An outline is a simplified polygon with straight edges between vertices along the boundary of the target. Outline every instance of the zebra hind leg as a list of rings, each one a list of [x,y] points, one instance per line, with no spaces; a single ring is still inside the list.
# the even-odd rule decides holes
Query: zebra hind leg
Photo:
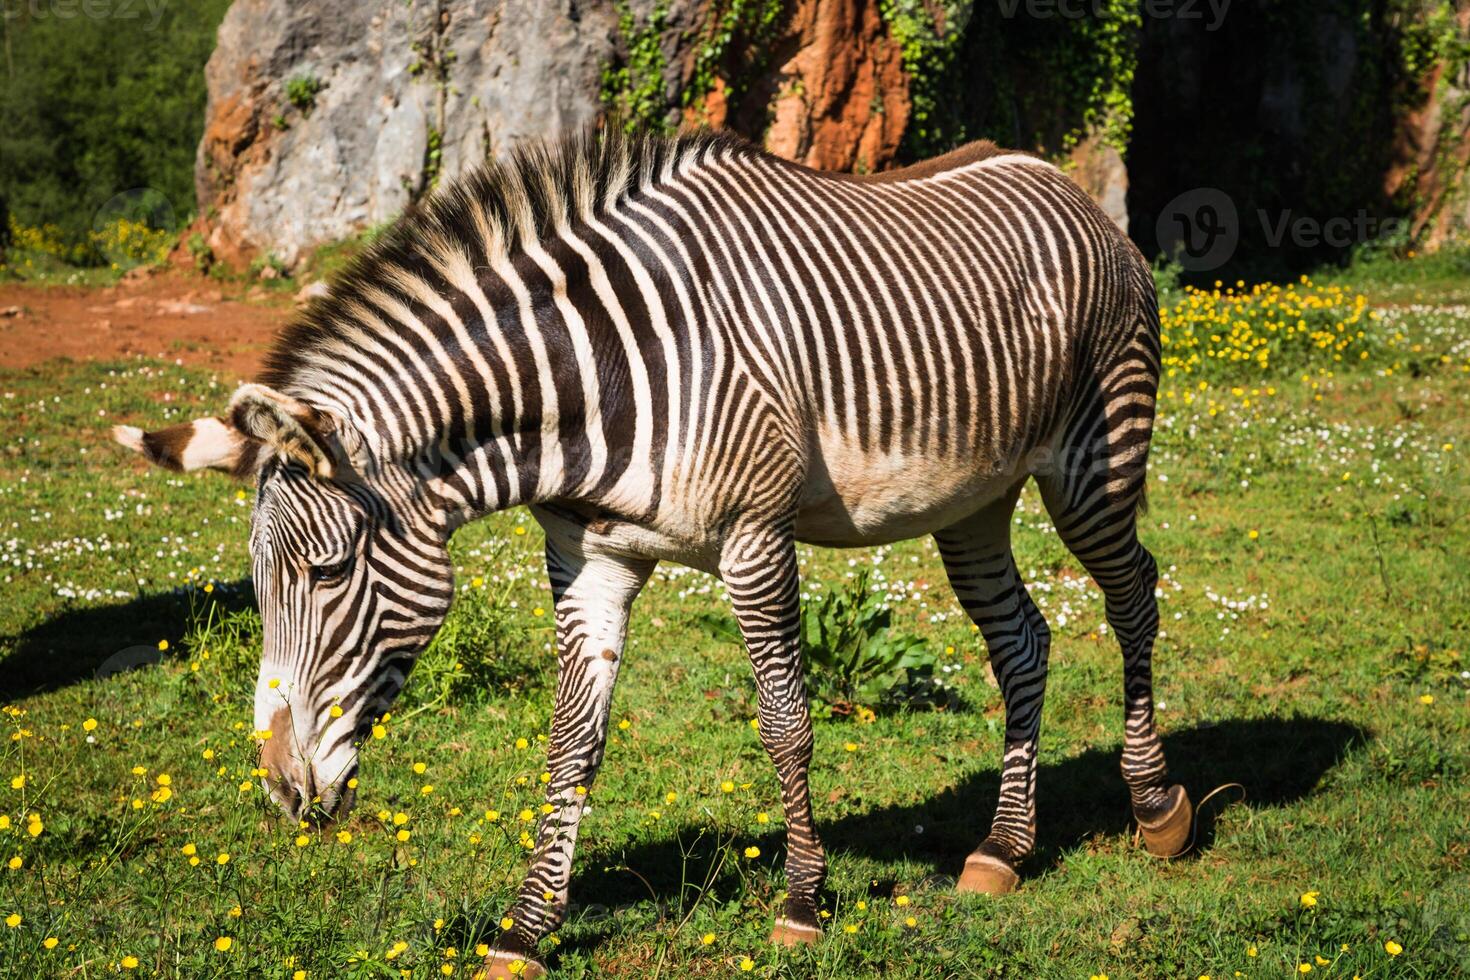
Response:
[[[1155,590],[1158,580],[1157,563],[1137,537],[1136,515],[1143,497],[1146,449],[1151,431],[1152,403],[1140,422],[1140,412],[1128,412],[1128,384],[1120,383],[1110,389],[1124,394],[1108,402],[1101,393],[1089,409],[1080,412],[1069,431],[1061,458],[1071,464],[1038,478],[1043,500],[1061,538],[1104,592],[1107,621],[1119,640],[1123,657],[1125,730],[1121,769],[1148,852],[1159,857],[1174,857],[1189,849],[1194,810],[1183,787],[1169,782],[1162,743],[1155,726],[1151,655],[1160,624]]]
[[[655,566],[655,562],[585,553],[578,542],[547,529],[547,565],[554,596],[559,651],[557,684],[549,745],[545,812],[538,829],[533,859],[515,902],[502,921],[502,931],[478,975],[490,980],[513,977],[523,980],[544,975],[545,967],[535,958],[540,939],[559,926],[566,916],[572,860],[578,827],[594,777],[604,755],[612,691],[622,656],[629,608]]]
[[[989,835],[967,859],[957,886],[959,891],[999,894],[1013,890],[1019,881],[1015,868],[1033,850],[1036,830],[1035,803],[1036,762],[1041,712],[1046,679],[1050,636],[1047,625],[1022,583],[1010,548],[1009,528],[1019,486],[973,516],[935,535],[952,588],[964,609],[983,634],[1006,707],[1006,734],[999,799]]]

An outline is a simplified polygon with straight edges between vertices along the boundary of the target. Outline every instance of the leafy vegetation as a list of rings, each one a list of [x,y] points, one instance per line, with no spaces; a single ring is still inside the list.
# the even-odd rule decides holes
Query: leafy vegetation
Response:
[[[892,610],[879,584],[873,583],[866,568],[839,588],[802,601],[800,635],[809,696],[816,700],[813,715],[824,718],[853,716],[862,721],[873,721],[875,709],[947,705],[952,691],[934,672],[942,666],[931,645],[917,635],[892,631]],[[743,647],[743,640],[734,621],[725,614],[703,613],[695,618],[710,636]]]
[[[148,188],[168,201],[179,225],[195,207],[193,165],[204,122],[205,89],[202,69],[213,48],[216,30],[229,0],[201,0],[189,3],[149,4],[58,4],[6,3],[0,21],[4,58],[0,65],[0,198],[19,227],[54,229],[54,236],[84,262],[104,265],[105,255],[87,246],[88,236],[100,227],[95,219],[106,203],[129,191]]]
[[[668,0],[656,0],[645,20],[640,21],[627,0],[614,0],[618,16],[618,31],[623,53],[621,59],[604,66],[601,81],[601,98],[604,105],[630,134],[644,129],[658,134],[671,130],[669,118],[671,107],[666,94],[667,82],[664,76],[666,61],[663,49],[663,35],[668,19]]]
[[[1206,803],[1197,857],[1159,864],[1134,847],[1117,762],[1122,737],[1118,653],[1097,591],[1062,548],[1034,492],[1023,495],[1013,530],[1018,566],[1054,633],[1040,760],[1039,847],[1019,892],[1000,901],[954,895],[949,878],[984,832],[996,795],[1005,716],[978,637],[950,594],[932,541],[850,552],[800,549],[809,632],[848,658],[879,635],[913,636],[942,658],[963,710],[878,712],[817,720],[813,787],[819,827],[831,853],[826,940],[811,950],[775,950],[764,939],[782,887],[779,790],[753,730],[754,690],[743,651],[709,635],[703,618],[724,608],[718,581],[664,565],[636,604],[606,762],[581,834],[571,918],[545,950],[561,976],[648,975],[813,977],[1262,976],[1424,977],[1458,975],[1470,968],[1470,878],[1463,829],[1470,765],[1469,470],[1470,341],[1457,259],[1438,257],[1345,270],[1332,282],[1344,295],[1394,296],[1360,321],[1369,355],[1291,368],[1284,333],[1266,331],[1268,377],[1255,359],[1214,358],[1205,392],[1194,375],[1165,380],[1143,536],[1162,566],[1155,702],[1171,768],[1196,798],[1229,781],[1246,787]],[[207,372],[138,359],[0,372],[0,699],[8,702],[0,756],[0,921],[0,971],[11,976],[103,975],[375,977],[469,972],[519,882],[540,799],[555,663],[540,534],[522,511],[466,526],[452,542],[459,596],[449,622],[364,754],[358,808],[346,822],[318,833],[279,819],[258,788],[251,702],[259,633],[247,576],[249,496],[218,476],[145,470],[108,444],[112,421],[166,422],[216,410],[229,392]],[[1263,298],[1239,315],[1261,325]]]

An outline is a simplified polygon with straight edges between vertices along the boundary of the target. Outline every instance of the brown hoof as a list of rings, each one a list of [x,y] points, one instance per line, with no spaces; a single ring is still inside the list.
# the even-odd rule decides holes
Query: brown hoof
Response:
[[[801,923],[784,916],[777,916],[770,937],[771,942],[781,946],[790,947],[816,944],[822,937],[822,930],[818,927]]]
[[[999,858],[986,854],[972,854],[967,859],[964,870],[956,885],[956,890],[961,893],[978,893],[994,895],[1006,894],[1014,891],[1019,882],[1019,877],[1011,866]]]
[[[1171,858],[1183,854],[1192,843],[1193,809],[1187,794],[1181,785],[1176,784],[1169,789],[1169,805],[1162,816],[1150,822],[1138,821],[1146,848],[1151,855],[1161,858]]]
[[[482,969],[474,975],[475,980],[536,980],[546,975],[546,968],[537,961],[501,951],[491,951],[486,957]]]

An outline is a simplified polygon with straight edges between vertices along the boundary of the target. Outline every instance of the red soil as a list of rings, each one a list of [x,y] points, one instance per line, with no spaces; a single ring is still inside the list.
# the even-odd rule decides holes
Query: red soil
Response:
[[[0,284],[0,369],[24,369],[54,358],[111,359],[144,355],[216,370],[225,382],[251,378],[275,331],[292,315],[290,293],[269,294],[235,285],[221,285],[199,276],[170,271],[105,287],[40,286],[8,283]]]

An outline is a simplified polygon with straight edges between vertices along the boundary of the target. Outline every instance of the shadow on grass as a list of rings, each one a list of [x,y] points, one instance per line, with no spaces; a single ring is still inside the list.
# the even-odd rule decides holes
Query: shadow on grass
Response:
[[[1367,742],[1367,730],[1338,721],[1301,717],[1223,721],[1168,734],[1163,739],[1172,778],[1185,786],[1196,804],[1215,787],[1236,781],[1245,787],[1245,807],[1260,809],[1289,805],[1307,797],[1350,748]],[[956,786],[915,805],[882,806],[827,822],[817,807],[818,829],[830,855],[844,852],[882,861],[908,860],[928,866],[928,875],[956,879],[966,856],[987,833],[999,789],[999,772],[993,768],[972,774]],[[1092,749],[1065,760],[1038,767],[1038,840],[1035,854],[1022,868],[1023,877],[1056,864],[1064,852],[1098,834],[1121,835],[1132,827],[1128,795],[1119,772],[1120,747]],[[596,934],[598,911],[651,899],[676,911],[682,890],[692,900],[691,886],[704,882],[717,855],[717,839],[688,825],[671,837],[615,852],[588,848],[583,871],[575,877],[574,892],[585,900],[594,897],[602,906],[583,906],[583,927]],[[1240,797],[1236,792],[1216,797],[1202,814],[1194,854],[1209,849],[1213,841],[1210,816]],[[704,900],[718,902],[730,898],[739,886],[733,874],[718,875]],[[780,856],[783,837],[774,832],[757,841],[764,854]],[[570,942],[573,947],[596,945],[596,937],[583,934]]]
[[[30,629],[0,639],[0,646],[11,647],[11,652],[0,664],[0,702],[8,703],[90,679],[150,665],[169,655],[158,650],[159,640],[168,639],[172,652],[178,651],[180,639],[193,620],[191,612],[204,606],[203,595],[192,590],[180,588],[167,592],[150,594],[119,604],[78,608],[66,611]],[[223,614],[254,606],[253,588],[248,580],[217,584],[210,598]]]

